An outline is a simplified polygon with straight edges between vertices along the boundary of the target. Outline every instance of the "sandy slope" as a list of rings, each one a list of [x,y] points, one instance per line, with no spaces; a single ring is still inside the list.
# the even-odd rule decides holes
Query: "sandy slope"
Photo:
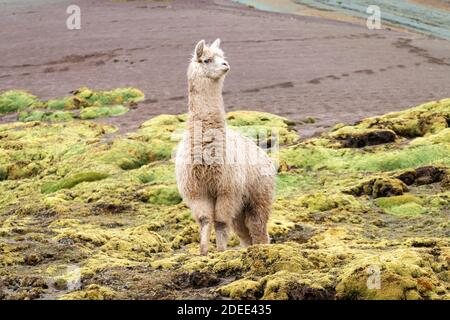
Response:
[[[44,98],[59,96],[84,85],[100,89],[132,86],[142,89],[147,95],[146,103],[122,117],[108,120],[118,125],[124,130],[133,130],[144,120],[161,113],[180,113],[186,110],[186,87],[185,72],[190,54],[196,41],[203,38],[209,41],[221,36],[232,70],[226,82],[226,104],[230,110],[241,109],[266,110],[296,119],[311,117],[319,119],[316,123],[301,127],[303,134],[311,134],[338,122],[352,122],[365,117],[405,108],[427,101],[450,96],[448,84],[450,77],[450,42],[390,30],[370,31],[363,26],[317,18],[262,12],[223,0],[209,1],[198,0],[162,2],[135,1],[123,3],[93,0],[79,0],[82,13],[82,30],[70,31],[65,28],[67,2],[11,7],[2,7],[0,14],[0,57],[0,90],[23,87]]]

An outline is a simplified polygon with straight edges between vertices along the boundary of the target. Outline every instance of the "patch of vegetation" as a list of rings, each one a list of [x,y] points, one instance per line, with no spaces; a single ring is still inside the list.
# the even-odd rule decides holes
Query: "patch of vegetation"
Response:
[[[237,236],[231,236],[228,245],[233,249],[218,253],[214,247],[215,235],[211,237],[211,253],[206,257],[199,255],[198,227],[177,191],[172,155],[186,125],[187,115],[160,115],[144,122],[136,132],[119,136],[115,127],[84,120],[53,122],[45,117],[63,118],[75,111],[101,113],[107,102],[107,109],[136,102],[141,96],[135,91],[111,91],[103,95],[84,88],[65,98],[45,102],[16,103],[27,106],[19,112],[23,121],[0,125],[0,281],[0,297],[7,299],[178,299],[182,298],[285,299],[449,299],[450,286],[448,264],[450,257],[449,228],[450,200],[448,100],[429,103],[412,109],[364,120],[353,126],[341,125],[319,137],[300,142],[289,120],[271,114],[242,111],[227,114],[229,126],[259,140],[261,132],[278,131],[282,146],[278,154],[280,165],[277,180],[277,193],[268,227],[272,244],[240,248]],[[81,276],[81,287],[73,291],[69,285],[75,269]],[[368,287],[371,275],[379,271],[380,281]]]

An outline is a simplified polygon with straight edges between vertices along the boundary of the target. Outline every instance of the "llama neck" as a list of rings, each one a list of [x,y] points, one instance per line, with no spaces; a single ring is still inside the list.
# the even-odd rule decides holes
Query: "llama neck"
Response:
[[[225,128],[225,114],[222,93],[223,83],[223,79],[215,81],[208,79],[189,80],[189,121],[192,125],[192,121],[202,121],[202,123],[208,127],[219,128]]]

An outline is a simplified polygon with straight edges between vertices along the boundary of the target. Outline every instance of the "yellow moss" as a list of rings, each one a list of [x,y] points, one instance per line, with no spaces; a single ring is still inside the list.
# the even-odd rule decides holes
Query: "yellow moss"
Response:
[[[182,200],[177,188],[175,184],[172,186],[153,186],[143,189],[139,193],[141,200],[146,202],[158,205],[174,205],[180,203]]]
[[[375,177],[365,181],[357,185],[346,191],[357,196],[366,195],[373,197],[373,198],[386,197],[401,195],[408,190],[408,188],[405,183],[398,179],[389,177],[379,176],[380,177]]]
[[[344,209],[358,209],[362,207],[357,200],[352,196],[338,193],[334,193],[318,193],[304,196],[299,200],[301,205],[311,211],[326,211],[337,208]]]
[[[301,249],[299,245],[294,243],[286,243],[284,244],[262,245],[249,247],[246,254],[244,256],[244,266],[249,269],[249,274],[260,275],[264,275],[283,270],[294,272],[301,272],[312,268],[313,264],[301,255]]]
[[[224,296],[234,299],[252,300],[258,298],[261,294],[261,286],[260,282],[246,279],[241,279],[224,286],[219,289],[219,293]]]
[[[63,300],[110,300],[116,298],[117,296],[116,292],[106,287],[97,285],[95,284],[91,284],[84,289],[63,295],[58,299]]]
[[[409,249],[400,249],[395,251],[381,253],[377,256],[371,255],[355,261],[343,271],[336,289],[338,298],[353,299],[402,299],[413,298],[415,299],[436,298],[445,291],[444,284],[439,280],[431,269],[430,258],[424,257],[417,252]]]

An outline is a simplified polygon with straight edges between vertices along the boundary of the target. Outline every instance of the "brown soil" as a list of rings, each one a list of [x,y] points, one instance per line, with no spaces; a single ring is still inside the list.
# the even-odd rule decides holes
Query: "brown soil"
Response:
[[[223,0],[126,1],[120,2],[93,0],[81,0],[82,30],[69,30],[65,27],[66,9],[70,2],[44,3],[22,6],[3,5],[0,15],[0,90],[19,88],[26,89],[43,98],[62,96],[81,86],[89,86],[100,90],[132,85],[146,92],[147,100],[124,116],[102,120],[119,126],[123,132],[134,130],[145,120],[161,113],[183,113],[186,109],[186,67],[195,43],[201,39],[212,41],[219,36],[232,68],[225,85],[225,101],[228,110],[251,109],[272,112],[297,120],[313,117],[317,122],[300,126],[302,135],[311,135],[339,122],[353,122],[361,118],[407,108],[423,102],[450,96],[449,82],[450,78],[450,42],[414,34],[390,30],[371,31],[360,25],[320,18],[263,12]]]

